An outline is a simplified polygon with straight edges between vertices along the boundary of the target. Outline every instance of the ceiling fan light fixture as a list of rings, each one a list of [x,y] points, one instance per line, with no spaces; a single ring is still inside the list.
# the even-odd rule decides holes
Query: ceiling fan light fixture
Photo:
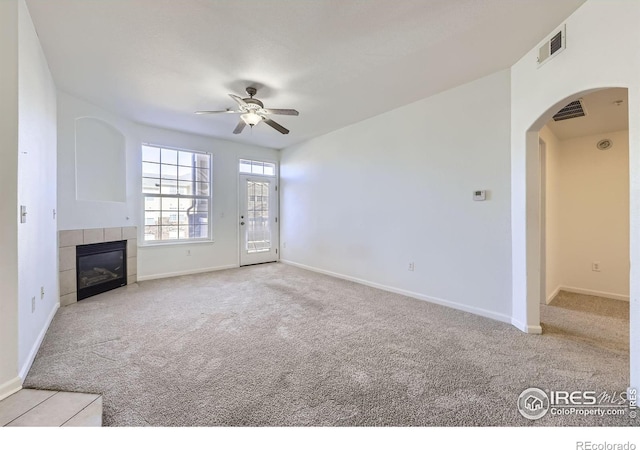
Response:
[[[262,120],[262,117],[254,112],[250,112],[245,114],[241,115],[242,120],[248,125],[252,127],[254,126]]]
[[[292,109],[272,109],[274,108],[265,109],[263,103],[259,100],[253,97],[256,92],[255,87],[247,87],[247,93],[250,97],[246,98],[242,98],[234,94],[228,95],[237,103],[238,107],[235,111],[230,109],[213,111],[197,111],[196,114],[217,114],[221,113],[234,114],[240,114],[240,119],[232,134],[240,134],[248,124],[252,128],[261,121],[282,134],[288,134],[289,130],[270,118],[270,115],[280,115],[299,116],[298,110]]]

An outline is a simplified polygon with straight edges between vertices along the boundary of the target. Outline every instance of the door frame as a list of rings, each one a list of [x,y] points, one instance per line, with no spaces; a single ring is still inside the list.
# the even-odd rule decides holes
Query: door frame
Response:
[[[547,258],[546,243],[547,231],[546,204],[547,200],[546,183],[546,170],[547,148],[546,143],[543,139],[539,137],[540,176],[540,192],[539,205],[540,211],[540,304],[546,305],[548,301],[547,296]]]
[[[272,234],[273,246],[276,253],[276,258],[274,262],[280,261],[280,185],[279,180],[280,170],[279,161],[271,159],[262,158],[254,156],[242,156],[237,158],[237,162],[236,166],[237,176],[236,188],[237,192],[236,207],[237,213],[235,219],[237,220],[236,224],[237,238],[237,262],[238,267],[242,267],[242,251],[241,247],[242,241],[242,229],[240,223],[240,218],[242,207],[241,190],[241,183],[244,177],[270,179],[274,181],[275,185],[275,194],[274,198],[276,202],[274,209],[274,213],[277,220],[275,229]],[[275,164],[275,176],[244,173],[239,170],[241,160],[249,160]]]

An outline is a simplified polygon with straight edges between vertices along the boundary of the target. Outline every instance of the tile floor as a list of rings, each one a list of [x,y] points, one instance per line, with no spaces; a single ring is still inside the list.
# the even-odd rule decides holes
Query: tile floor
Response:
[[[32,427],[47,426],[58,427],[62,426],[67,427],[71,426],[98,427],[102,426],[102,396],[95,394],[76,393],[29,389],[23,389],[0,401],[0,426],[21,426]]]

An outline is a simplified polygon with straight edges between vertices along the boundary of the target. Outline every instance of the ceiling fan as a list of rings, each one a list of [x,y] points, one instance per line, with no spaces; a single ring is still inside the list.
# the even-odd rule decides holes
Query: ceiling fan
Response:
[[[217,114],[221,113],[232,114],[241,114],[241,119],[232,133],[237,134],[242,132],[246,125],[253,127],[262,121],[273,128],[283,134],[288,134],[289,130],[267,117],[270,115],[284,115],[299,116],[299,111],[292,109],[279,109],[265,108],[262,102],[254,97],[257,91],[255,87],[247,87],[246,91],[249,96],[248,98],[242,98],[233,94],[228,95],[238,103],[238,110],[233,110],[229,109],[220,111],[196,111],[196,114]]]

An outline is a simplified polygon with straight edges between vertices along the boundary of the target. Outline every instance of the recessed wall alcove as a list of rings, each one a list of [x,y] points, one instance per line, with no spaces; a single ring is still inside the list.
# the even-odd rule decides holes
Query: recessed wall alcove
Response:
[[[91,117],[80,117],[75,120],[76,200],[93,201],[126,202],[126,140],[124,135],[110,124],[99,119]]]

